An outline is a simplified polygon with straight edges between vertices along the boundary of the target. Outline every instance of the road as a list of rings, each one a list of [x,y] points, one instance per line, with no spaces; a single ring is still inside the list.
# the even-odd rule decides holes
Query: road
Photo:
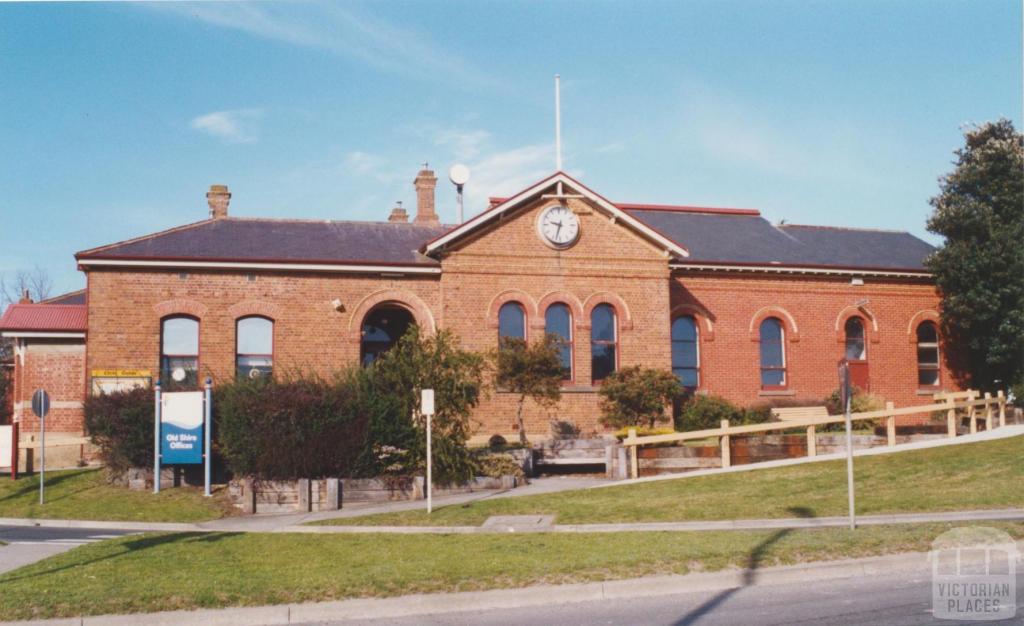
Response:
[[[0,547],[0,573],[6,572],[85,544],[130,534],[138,531],[82,528],[49,528],[25,526],[0,526],[0,540],[8,544]]]
[[[877,576],[822,581],[755,586],[723,591],[699,592],[649,598],[621,599],[516,609],[490,610],[382,620],[328,622],[340,626],[430,626],[503,626],[549,624],[560,626],[595,626],[599,625],[658,626],[791,625],[795,624],[896,626],[949,625],[957,622],[935,619],[931,613],[931,581],[929,571],[891,571]],[[1009,621],[974,623],[1023,625],[1024,621],[1024,575],[1018,575],[1016,596],[1018,605],[1016,618]]]

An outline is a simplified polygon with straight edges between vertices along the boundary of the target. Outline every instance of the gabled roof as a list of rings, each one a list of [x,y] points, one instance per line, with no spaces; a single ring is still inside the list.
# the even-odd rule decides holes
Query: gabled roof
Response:
[[[597,193],[563,172],[556,173],[493,206],[466,222],[449,230],[426,244],[421,250],[428,255],[435,253],[486,226],[506,213],[560,185],[570,187],[573,192],[590,200],[613,216],[622,223],[678,258],[684,258],[690,255],[683,245],[667,237],[654,228],[637,219]]]
[[[444,232],[449,226],[408,223],[227,218],[208,220],[131,240],[80,252],[75,256],[81,264],[88,265],[90,261],[172,261],[253,262],[275,263],[437,266],[437,262],[418,254],[417,249],[426,241]]]
[[[720,210],[705,211],[645,209],[627,209],[628,213],[688,248],[692,254],[679,265],[698,264],[776,265],[799,267],[825,267],[903,271],[927,273],[924,260],[935,248],[906,232],[789,225],[776,227],[755,212],[724,213]]]
[[[53,334],[84,333],[87,328],[87,307],[83,305],[49,304],[38,303],[34,304],[16,304],[9,306],[4,314],[0,319],[0,330],[6,334],[33,333]]]
[[[66,293],[43,300],[38,304],[61,305],[83,305],[87,303],[86,290],[84,289]]]

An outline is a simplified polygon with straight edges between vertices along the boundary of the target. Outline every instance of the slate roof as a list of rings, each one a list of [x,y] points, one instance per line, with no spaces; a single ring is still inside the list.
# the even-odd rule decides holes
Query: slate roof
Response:
[[[16,303],[9,306],[4,314],[0,319],[0,331],[47,332],[85,332],[87,328],[87,307],[83,305],[49,304],[38,303],[34,304],[22,304]]]
[[[76,291],[63,294],[49,298],[40,302],[40,304],[63,305],[82,305],[86,304],[86,289],[82,289]]]
[[[229,218],[200,222],[141,238],[80,252],[75,257],[79,259],[117,259],[188,260],[263,262],[437,265],[438,261],[420,255],[417,251],[422,244],[451,228],[445,225],[425,225],[410,223]]]
[[[907,232],[828,227],[788,225],[777,227],[753,211],[723,212],[691,210],[627,209],[627,212],[687,248],[691,256],[680,261],[684,264],[717,263],[742,265],[775,264],[790,266],[852,268],[884,270],[928,271],[922,262],[935,248]]]

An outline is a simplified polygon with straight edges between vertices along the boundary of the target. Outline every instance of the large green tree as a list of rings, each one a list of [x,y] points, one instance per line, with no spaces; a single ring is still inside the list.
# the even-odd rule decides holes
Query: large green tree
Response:
[[[969,128],[965,133],[965,146],[958,151],[955,170],[940,179],[941,193],[930,201],[935,211],[928,222],[928,230],[945,238],[944,245],[927,260],[942,296],[942,327],[949,363],[962,381],[976,388],[991,389],[1020,383],[1024,377],[1024,139],[1008,119]]]

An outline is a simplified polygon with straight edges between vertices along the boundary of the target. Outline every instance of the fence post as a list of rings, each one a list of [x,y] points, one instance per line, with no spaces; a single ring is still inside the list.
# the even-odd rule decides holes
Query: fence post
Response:
[[[1006,424],[1006,399],[1003,391],[999,390],[997,394],[999,410],[999,426],[1003,428]]]
[[[991,404],[992,400],[991,392],[985,392],[984,396],[985,402],[985,427],[986,431],[991,431],[993,427],[993,412]]]
[[[890,448],[896,445],[896,436],[895,415],[888,415],[886,418],[887,444]],[[891,411],[895,408],[893,401],[886,401],[886,410]]]
[[[956,423],[956,412],[954,406],[954,401],[952,397],[947,396],[946,402],[950,407],[947,412],[947,421],[948,437],[952,438],[956,437],[957,432]]]
[[[630,448],[630,478],[638,478],[638,446],[634,443]],[[628,430],[628,439],[635,440],[637,436],[635,427]]]
[[[816,448],[816,425],[811,425],[806,428],[807,436],[807,457],[815,457],[817,453]]]
[[[970,434],[975,434],[977,431],[977,414],[976,407],[972,404],[968,407],[969,429]],[[978,391],[973,390],[969,390],[967,398],[968,402],[974,402],[977,398]]]
[[[728,434],[724,434],[720,437],[721,447],[722,467],[726,468],[731,466],[730,437]],[[729,420],[724,418],[721,422],[721,429],[729,429]]]

